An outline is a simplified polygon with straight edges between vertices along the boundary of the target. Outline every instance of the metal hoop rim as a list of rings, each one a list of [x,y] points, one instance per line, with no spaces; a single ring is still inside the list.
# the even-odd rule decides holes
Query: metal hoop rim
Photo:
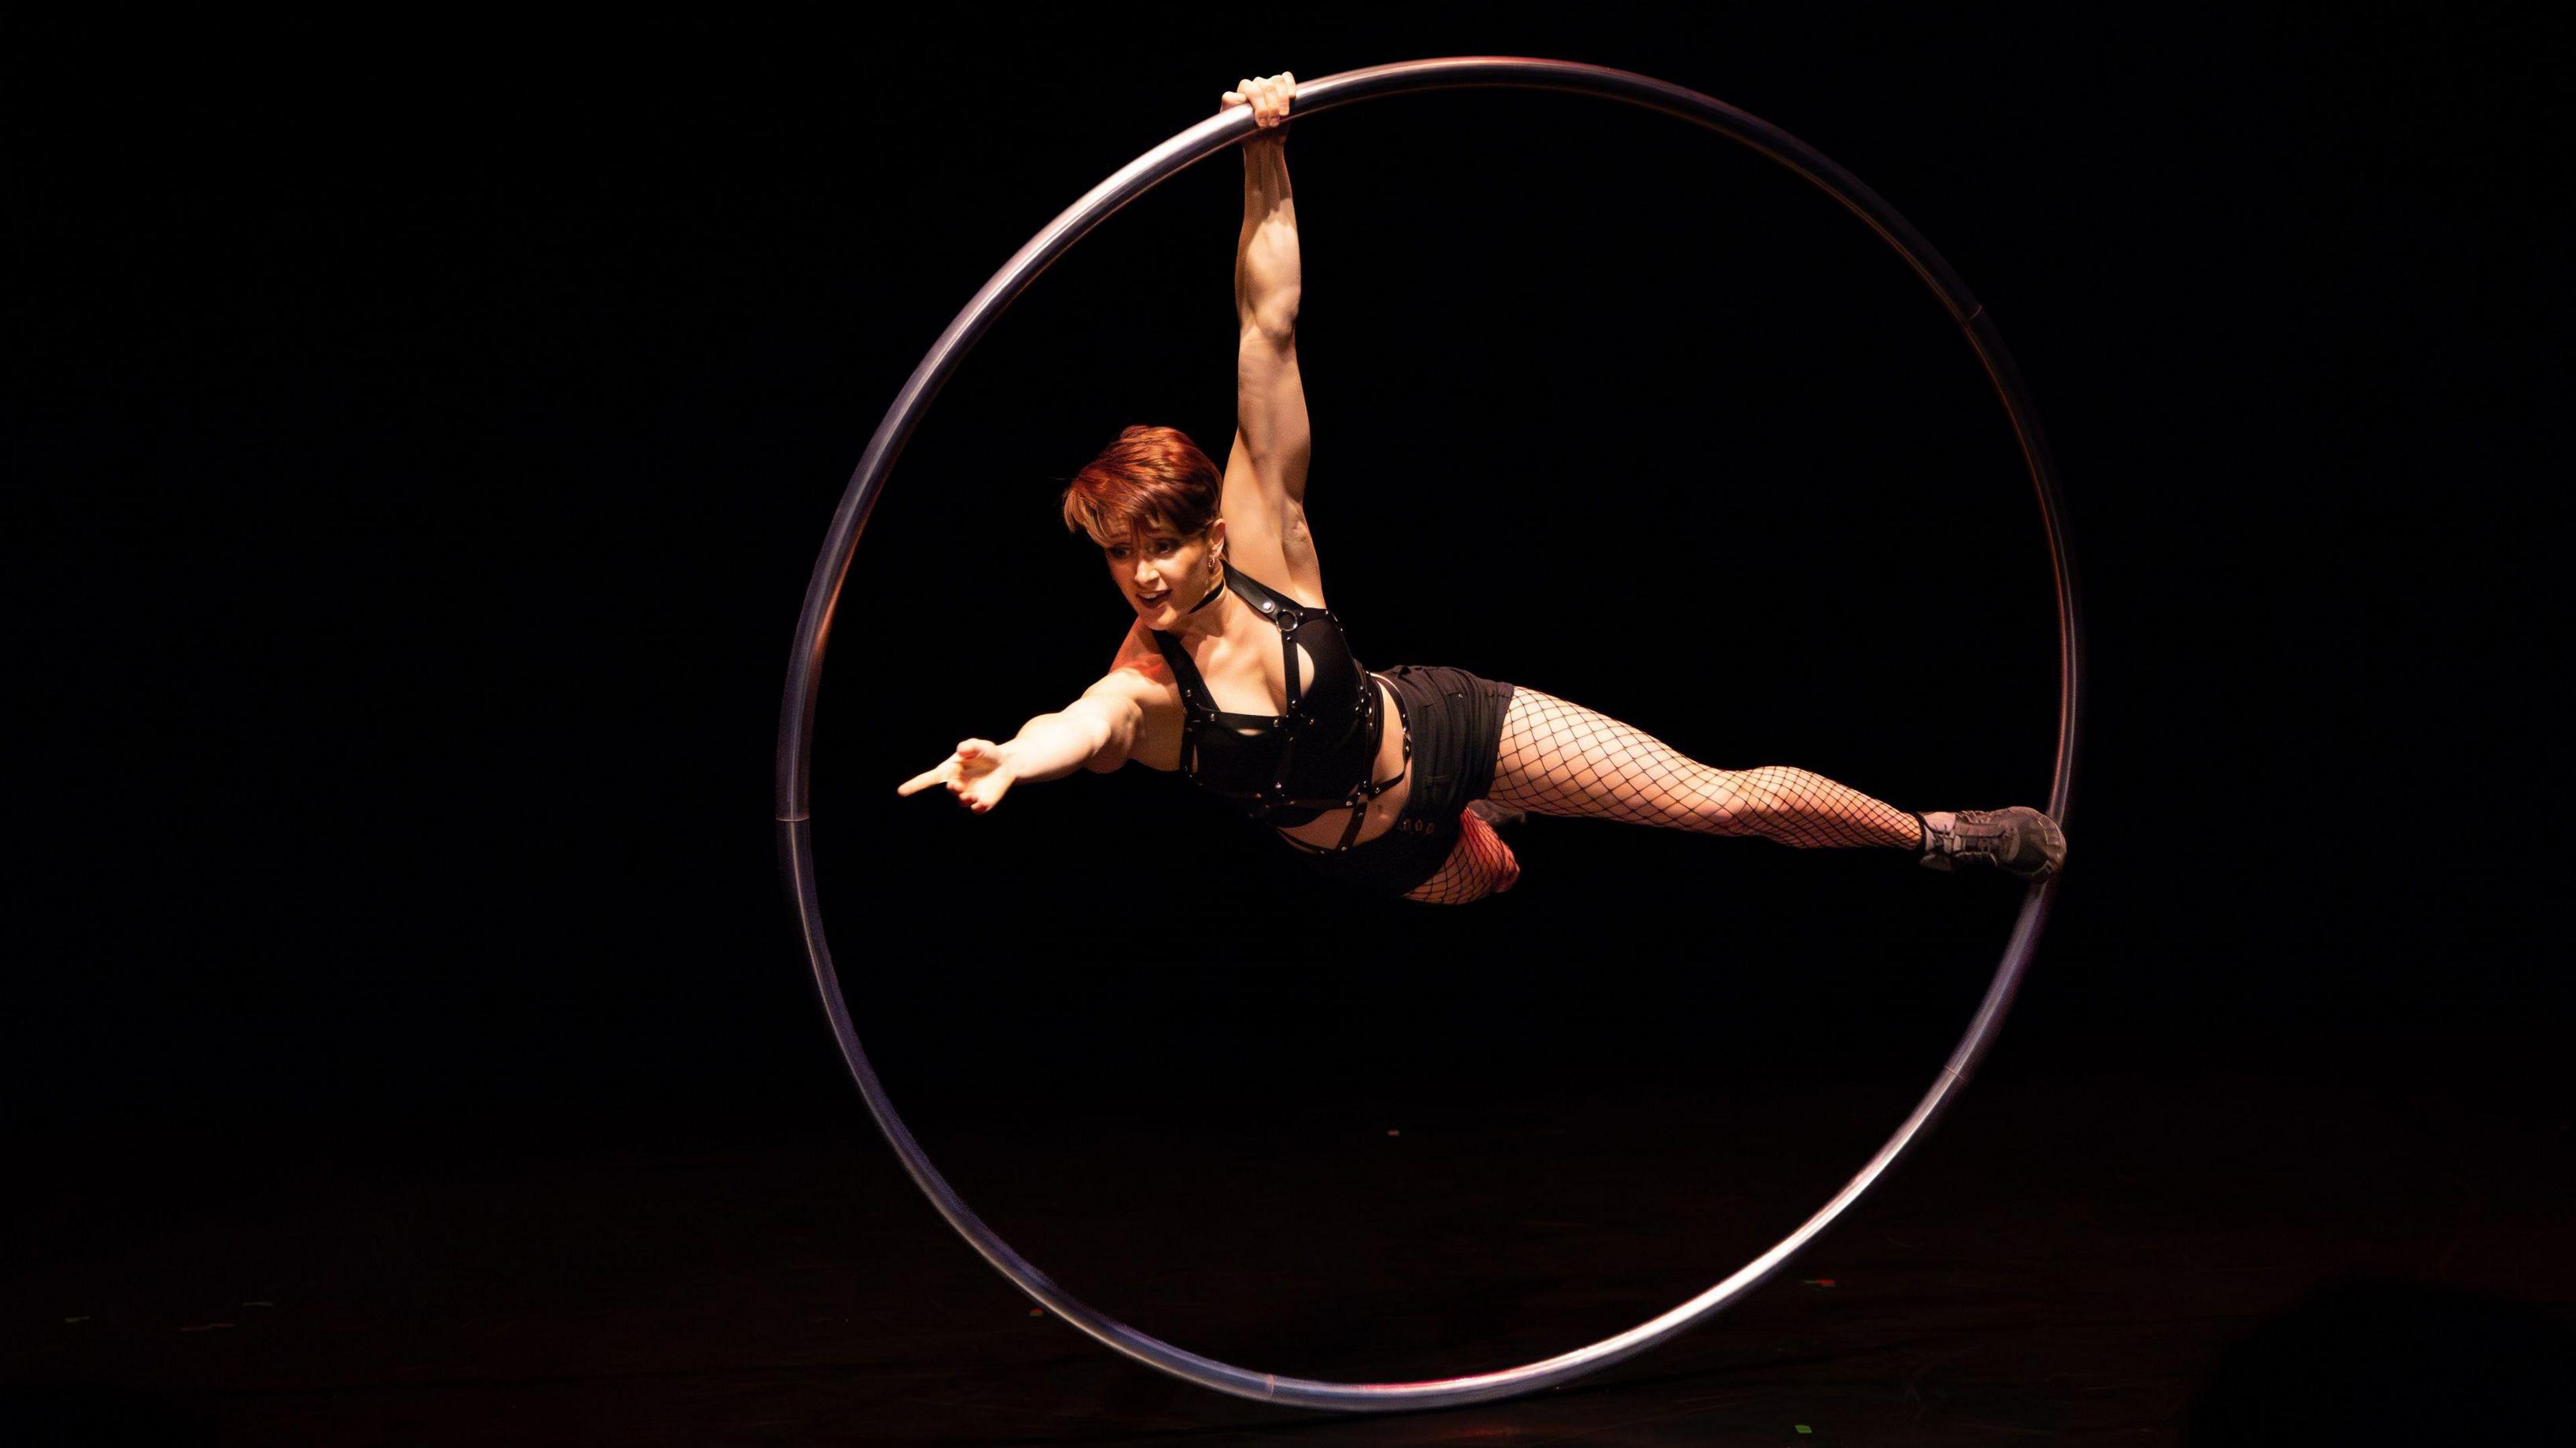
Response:
[[[2029,890],[1981,1004],[1938,1077],[1896,1131],[1823,1207],[1766,1252],[1700,1294],[1625,1332],[1554,1357],[1487,1373],[1419,1382],[1351,1383],[1279,1377],[1192,1354],[1098,1312],[1061,1289],[996,1235],[941,1177],[888,1099],[855,1032],[826,939],[815,879],[810,818],[810,754],[815,706],[833,614],[865,523],[904,445],[941,386],[1009,303],[1096,225],[1163,181],[1253,133],[1250,109],[1237,106],[1191,126],[1112,174],[1038,232],[977,292],[934,343],[885,414],[844,491],[808,586],[790,657],[776,756],[776,811],[782,872],[820,997],[846,1065],[871,1113],[916,1184],[954,1230],[1031,1299],[1118,1353],[1173,1376],[1234,1396],[1342,1411],[1404,1410],[1490,1401],[1559,1385],[1632,1356],[1715,1314],[1765,1281],[1887,1173],[1958,1094],[1995,1037],[2032,959],[2056,889],[2055,881]],[[1637,74],[1577,62],[1514,57],[1455,57],[1412,61],[1352,71],[1300,84],[1296,116],[1389,96],[1446,89],[1542,89],[1586,95],[1644,107],[1711,130],[1776,160],[1830,196],[1872,228],[1937,296],[1976,351],[2012,424],[2036,495],[2051,555],[2058,617],[2059,719],[2049,812],[2063,822],[2070,816],[2084,657],[2074,573],[2054,464],[2017,369],[1989,315],[1937,252],[1892,206],[1821,153],[1768,122],[1697,92]]]

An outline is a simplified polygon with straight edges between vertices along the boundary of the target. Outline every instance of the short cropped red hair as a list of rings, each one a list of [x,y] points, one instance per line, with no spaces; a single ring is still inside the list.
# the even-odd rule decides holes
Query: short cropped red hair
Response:
[[[1062,502],[1065,525],[1107,547],[1157,523],[1187,538],[1205,530],[1216,520],[1221,506],[1222,473],[1186,434],[1169,427],[1129,426],[1069,483]]]

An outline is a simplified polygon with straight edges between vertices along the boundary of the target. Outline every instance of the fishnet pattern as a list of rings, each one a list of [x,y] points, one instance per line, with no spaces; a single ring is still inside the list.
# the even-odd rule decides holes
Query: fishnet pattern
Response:
[[[1485,820],[1462,810],[1460,820],[1462,835],[1437,873],[1405,895],[1408,900],[1434,904],[1466,904],[1510,889],[1518,879],[1519,867],[1511,849]]]
[[[1731,772],[1699,763],[1627,724],[1536,690],[1516,687],[1507,714],[1490,798],[1537,814],[1602,818],[1723,835],[1756,835],[1800,848],[1864,846],[1915,848],[1921,839],[1918,822],[1904,811],[1811,772],[1780,765]]]

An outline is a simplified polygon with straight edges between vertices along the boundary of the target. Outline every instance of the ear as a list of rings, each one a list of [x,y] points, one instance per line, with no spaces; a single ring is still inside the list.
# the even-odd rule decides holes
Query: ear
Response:
[[[1226,536],[1226,525],[1223,517],[1218,517],[1209,525],[1208,534],[1212,555],[1222,559],[1223,547]]]

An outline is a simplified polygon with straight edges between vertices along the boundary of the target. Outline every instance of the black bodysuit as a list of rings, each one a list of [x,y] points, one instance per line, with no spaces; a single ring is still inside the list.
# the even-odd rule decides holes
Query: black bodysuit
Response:
[[[1279,629],[1285,654],[1286,714],[1279,716],[1234,714],[1215,709],[1203,679],[1176,636],[1149,629],[1181,692],[1185,712],[1180,766],[1196,784],[1244,809],[1253,819],[1284,828],[1307,824],[1329,810],[1348,808],[1353,814],[1335,853],[1354,847],[1368,801],[1403,779],[1403,772],[1381,783],[1371,777],[1381,735],[1380,696],[1375,679],[1352,657],[1336,616],[1326,609],[1305,607],[1233,569],[1227,570],[1226,585]],[[1299,649],[1314,660],[1313,678],[1301,687]]]

